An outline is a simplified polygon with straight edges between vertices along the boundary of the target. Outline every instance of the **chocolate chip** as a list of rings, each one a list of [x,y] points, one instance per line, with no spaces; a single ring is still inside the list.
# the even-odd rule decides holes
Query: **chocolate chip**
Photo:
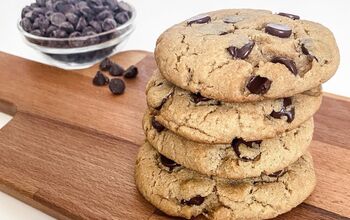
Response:
[[[26,14],[32,10],[33,9],[29,6],[25,6],[22,10],[21,14],[21,18],[24,18]]]
[[[295,107],[291,107],[292,103],[292,101],[290,97],[283,99],[283,105],[280,111],[277,112],[273,110],[270,115],[271,117],[275,118],[280,119],[284,116],[287,117],[287,122],[290,123],[294,120],[295,114]]]
[[[247,89],[253,94],[265,94],[269,90],[272,83],[272,81],[265,77],[262,77],[258,75],[250,78],[246,86]]]
[[[20,23],[22,28],[27,32],[30,32],[32,29],[32,21],[31,23],[30,19],[26,18],[24,18],[20,21],[22,22]]]
[[[229,24],[234,24],[238,22],[243,20],[243,18],[239,16],[231,16],[223,18],[223,22]]]
[[[121,12],[115,15],[115,19],[118,24],[123,24],[125,23],[130,19],[128,14],[125,10],[124,12]]]
[[[298,73],[298,71],[296,65],[294,61],[290,59],[282,57],[275,57],[270,61],[273,63],[279,63],[284,65],[295,75],[299,74]]]
[[[234,47],[236,46],[231,46],[227,48],[227,50],[231,55],[234,59],[245,59],[251,52],[255,44],[255,42],[253,41],[249,41],[249,42],[240,48]]]
[[[316,56],[312,55],[306,47],[305,44],[302,44],[301,47],[301,49],[303,53],[304,54],[311,58],[311,60],[314,59],[318,62],[318,60]]]
[[[56,38],[66,38],[68,36],[67,32],[61,29],[56,29],[58,30],[54,30],[52,33],[52,36]]]
[[[99,66],[100,68],[100,70],[105,71],[109,70],[112,64],[112,61],[108,58],[104,58],[106,59],[102,60]]]
[[[255,144],[260,145],[262,141],[261,140],[255,141],[246,141],[241,138],[236,138],[232,140],[231,145],[234,151],[238,158],[239,158],[243,161],[251,161],[255,159],[255,158],[252,159],[247,157],[241,156],[241,153],[239,149],[239,146],[242,144],[246,145],[248,147],[252,148],[254,143]]]
[[[105,10],[101,12],[96,16],[96,19],[102,21],[108,18],[113,18],[113,16],[112,12],[108,10]]]
[[[154,116],[152,118],[151,124],[152,122],[152,126],[158,131],[156,132],[161,132],[162,131],[166,128],[165,127],[157,121],[156,120]]]
[[[56,26],[52,25],[48,27],[46,31],[46,35],[50,37],[53,37],[53,32],[58,29]]]
[[[101,0],[88,0],[88,6],[93,10],[96,12],[100,12],[105,9]]]
[[[280,13],[277,14],[281,16],[287,17],[294,20],[299,20],[300,18],[300,16],[292,14],[280,12]]]
[[[187,26],[191,26],[193,24],[202,24],[211,22],[211,17],[207,15],[198,15],[200,16],[196,16],[192,18],[187,21]]]
[[[111,92],[115,95],[119,95],[124,93],[125,88],[125,84],[124,81],[118,78],[114,78],[113,80],[112,78],[109,84],[109,88]]]
[[[280,177],[284,175],[287,171],[285,170],[280,170],[275,172],[267,175],[270,177]]]
[[[76,14],[72,13],[69,13],[65,14],[65,15],[67,19],[72,25],[76,26],[79,20],[79,18]]]
[[[114,19],[110,18],[107,18],[103,21],[102,26],[102,27],[104,31],[108,31],[113,29],[117,27],[117,24]]]
[[[229,32],[225,31],[221,32],[218,34],[221,36],[229,34]]]
[[[67,33],[71,33],[75,30],[74,29],[73,25],[69,22],[64,22],[60,24],[59,27],[61,29],[67,32]]]
[[[93,21],[89,22],[89,25],[93,28],[96,33],[98,33],[102,32],[102,27],[100,23],[96,21]]]
[[[124,71],[125,71],[121,66],[115,63],[112,63],[109,69],[109,71],[110,75],[115,76],[119,76],[123,75]]]
[[[51,23],[54,25],[59,26],[64,22],[66,21],[66,18],[64,14],[57,12],[55,13],[53,13],[50,18]]]
[[[198,195],[199,196],[196,196],[192,198],[189,200],[181,200],[181,204],[187,205],[190,206],[194,206],[192,205],[198,206],[202,204],[204,202],[205,198]]]
[[[191,100],[195,103],[203,102],[211,100],[212,99],[206,98],[208,97],[204,97],[199,93],[191,93]]]
[[[132,65],[124,72],[124,77],[127,78],[135,78],[137,76],[138,72],[138,70],[136,66]]]
[[[168,158],[161,154],[160,155],[160,161],[162,164],[163,165],[169,168],[170,172],[171,171],[176,167],[181,165],[178,164],[174,161]]]
[[[87,22],[85,18],[84,17],[80,17],[76,26],[76,30],[79,31],[83,31],[86,26],[87,26]]]
[[[271,35],[276,36],[282,38],[286,38],[290,37],[291,33],[292,33],[292,29],[286,25],[273,23],[270,23],[265,26],[265,32]]]
[[[109,81],[108,77],[104,75],[101,71],[98,71],[93,79],[93,84],[97,86],[103,86],[108,84],[109,82]]]
[[[38,29],[34,30],[33,29],[30,33],[33,35],[40,36],[42,35],[42,32]]]

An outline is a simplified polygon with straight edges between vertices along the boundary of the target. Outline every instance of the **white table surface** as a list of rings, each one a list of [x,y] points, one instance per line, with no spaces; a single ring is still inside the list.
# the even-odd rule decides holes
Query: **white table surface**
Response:
[[[350,59],[350,30],[349,26],[350,18],[350,1],[344,0],[310,0],[306,1],[300,0],[263,0],[224,0],[220,1],[200,0],[176,0],[172,1],[158,0],[149,1],[139,0],[130,0],[136,8],[137,12],[137,27],[127,44],[124,50],[135,49],[139,49],[153,51],[157,36],[169,26],[199,13],[217,9],[230,8],[256,8],[267,9],[277,12],[289,12],[299,15],[304,19],[313,20],[323,24],[332,30],[337,40],[341,54],[341,63],[336,75],[323,86],[325,91],[344,96],[350,96],[350,79],[349,75],[350,71],[350,67],[346,61]],[[16,28],[16,23],[20,15],[21,8],[28,3],[33,2],[28,0],[15,0],[13,1],[3,1],[0,10],[0,51],[5,52],[36,61],[45,63],[45,59],[38,53],[24,44]],[[0,192],[0,220],[44,220],[53,218],[7,195]],[[10,120],[10,117],[0,113],[0,127]]]

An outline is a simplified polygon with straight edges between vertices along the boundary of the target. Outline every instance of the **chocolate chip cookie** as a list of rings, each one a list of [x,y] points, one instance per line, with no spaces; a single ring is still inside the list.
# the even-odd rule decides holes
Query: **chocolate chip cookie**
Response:
[[[145,114],[143,121],[143,128],[147,139],[155,149],[168,158],[188,168],[209,176],[216,176],[224,178],[239,179],[259,176],[264,173],[269,174],[273,173],[286,167],[293,163],[301,156],[305,153],[311,141],[313,132],[313,120],[311,119],[301,125],[297,128],[288,132],[279,135],[271,139],[251,141],[247,142],[241,139],[234,139],[231,144],[202,144],[187,140],[169,130],[165,130],[160,132],[152,126],[152,117],[149,112]]]
[[[175,133],[190,140],[203,143],[220,143],[229,144],[236,138],[241,138],[247,141],[253,141],[275,137],[277,135],[288,130],[294,129],[307,120],[317,111],[321,103],[322,96],[320,88],[318,88],[290,97],[273,100],[264,100],[259,102],[249,103],[228,103],[207,98],[198,93],[191,93],[173,85],[167,81],[156,71],[150,80],[146,89],[148,105],[154,116],[153,123],[160,131],[167,127]]]
[[[140,149],[136,164],[136,174],[135,172],[136,185],[145,198],[158,208],[169,215],[183,217],[188,219],[194,216],[202,214],[212,219],[262,219],[271,218],[288,211],[298,205],[310,195],[314,188],[315,184],[315,175],[312,163],[311,155],[307,153],[296,162],[287,168],[278,172],[269,175],[265,175],[255,178],[239,180],[233,180],[213,178],[207,177],[185,168],[171,160],[159,154],[147,141]]]
[[[160,71],[165,78],[174,84],[184,89],[213,99],[230,102],[236,102],[257,101],[266,98],[277,98],[288,97],[311,89],[327,81],[335,72],[339,64],[339,51],[333,35],[330,30],[320,24],[305,20],[300,20],[298,16],[282,13],[273,15],[270,11],[238,9],[236,10],[222,10],[200,15],[178,24],[165,31],[159,38],[156,45],[155,56]]]

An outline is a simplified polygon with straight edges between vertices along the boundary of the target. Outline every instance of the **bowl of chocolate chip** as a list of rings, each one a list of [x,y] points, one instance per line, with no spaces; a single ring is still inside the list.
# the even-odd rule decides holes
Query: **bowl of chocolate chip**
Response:
[[[21,18],[17,25],[19,30],[22,34],[25,42],[31,47],[43,53],[47,58],[50,64],[65,69],[81,69],[89,67],[100,61],[104,58],[112,55],[120,50],[134,30],[135,26],[134,22],[136,14],[134,7],[125,1],[115,0],[36,0],[36,2],[22,8]]]

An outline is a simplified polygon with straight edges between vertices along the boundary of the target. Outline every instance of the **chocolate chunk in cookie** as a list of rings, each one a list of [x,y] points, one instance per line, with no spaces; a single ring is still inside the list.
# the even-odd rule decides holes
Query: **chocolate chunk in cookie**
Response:
[[[198,15],[200,16],[196,16],[192,18],[187,21],[187,25],[190,26],[193,24],[200,24],[209,23],[211,21],[211,17],[207,15]]]
[[[247,89],[253,94],[265,94],[269,90],[272,83],[272,81],[265,77],[262,77],[258,75],[250,78],[246,86]]]
[[[181,204],[182,204],[190,206],[197,206],[201,205],[204,202],[205,198],[198,195],[199,196],[196,196],[192,198],[189,200],[181,200]]]
[[[300,16],[288,13],[285,13],[281,12],[277,14],[281,16],[287,17],[294,20],[299,20],[300,18]]]
[[[275,57],[270,61],[273,63],[279,63],[284,65],[295,75],[299,74],[298,73],[298,71],[296,65],[294,61],[290,59],[282,57]]]
[[[234,47],[236,46],[231,46],[227,48],[227,51],[231,54],[232,58],[237,59],[245,59],[251,52],[255,44],[255,42],[253,41],[249,41],[249,42],[240,48]]]
[[[291,36],[292,30],[290,27],[282,24],[270,23],[268,23],[265,27],[265,32],[271,35],[276,36],[282,38],[287,38]]]
[[[287,122],[290,123],[294,120],[295,114],[295,107],[291,106],[292,104],[292,99],[289,97],[283,99],[283,105],[280,111],[277,112],[273,110],[270,115],[271,116],[274,118],[280,119],[284,116],[287,117]]]

